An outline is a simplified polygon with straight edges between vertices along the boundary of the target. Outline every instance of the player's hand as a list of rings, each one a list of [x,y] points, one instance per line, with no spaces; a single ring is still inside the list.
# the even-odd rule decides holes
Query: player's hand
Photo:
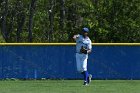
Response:
[[[73,38],[75,40],[79,37],[79,33],[78,35],[74,35]]]

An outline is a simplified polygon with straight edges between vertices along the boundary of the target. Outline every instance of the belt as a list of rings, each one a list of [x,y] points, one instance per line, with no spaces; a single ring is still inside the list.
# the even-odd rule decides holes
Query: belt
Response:
[[[85,54],[80,52],[79,52],[75,52],[79,54]]]
[[[81,52],[77,52],[75,53],[82,54]]]
[[[75,52],[79,54],[85,54],[80,52],[79,52]],[[87,55],[86,53],[85,55]]]

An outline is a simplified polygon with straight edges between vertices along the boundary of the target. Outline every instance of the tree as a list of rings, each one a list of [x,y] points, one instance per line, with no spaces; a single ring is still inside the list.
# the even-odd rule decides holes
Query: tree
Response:
[[[17,15],[17,34],[16,32],[17,37],[16,41],[19,42],[21,42],[21,35],[20,35],[22,31],[25,21],[25,17],[24,6],[22,2],[21,1],[17,1],[16,9],[17,8],[18,9],[17,12],[18,12]],[[31,29],[31,28],[30,27],[30,29]]]
[[[29,0],[0,0],[0,5],[1,3],[0,10],[1,17],[0,21],[1,33],[6,42],[73,42],[72,40],[72,36],[77,33],[81,31],[82,27],[87,27],[91,30],[90,31],[89,35],[93,42],[97,42],[101,43],[102,42],[106,43],[115,42],[119,43],[120,42],[140,42],[140,7],[140,0],[85,0]]]
[[[48,10],[49,14],[49,25],[50,31],[49,29],[48,36],[49,42],[51,42],[53,37],[52,35],[54,31],[53,32],[54,28],[54,5],[55,1],[53,0],[49,0],[50,7],[49,8],[49,12]]]
[[[33,41],[32,38],[33,40],[32,36],[33,22],[33,17],[34,15],[36,2],[38,0],[31,0],[30,9],[29,19],[29,23],[28,32],[29,32],[28,39],[29,42],[33,42]]]
[[[3,0],[2,5],[1,3],[2,7],[1,5],[2,10],[1,8],[2,12],[1,21],[1,29],[2,35],[7,43],[8,41],[8,36],[7,27],[6,20],[8,12],[8,0]]]
[[[60,30],[61,36],[60,38],[63,42],[64,37],[63,39],[63,35],[65,32],[64,26],[65,28],[64,24],[65,26],[64,20],[65,22],[65,0],[60,0],[60,24],[59,22],[60,26]]]

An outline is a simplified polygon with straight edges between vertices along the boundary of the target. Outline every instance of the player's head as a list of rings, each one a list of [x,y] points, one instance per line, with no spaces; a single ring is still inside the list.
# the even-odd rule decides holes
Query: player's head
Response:
[[[85,27],[82,29],[82,35],[85,37],[88,35],[89,29]]]

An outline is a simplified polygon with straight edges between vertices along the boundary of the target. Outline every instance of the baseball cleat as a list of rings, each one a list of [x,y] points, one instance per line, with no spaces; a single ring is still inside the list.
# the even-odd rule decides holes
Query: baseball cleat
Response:
[[[88,82],[89,83],[90,83],[92,79],[92,75],[90,74],[89,73]]]
[[[85,81],[83,85],[85,86],[88,86],[88,83],[86,82]]]

